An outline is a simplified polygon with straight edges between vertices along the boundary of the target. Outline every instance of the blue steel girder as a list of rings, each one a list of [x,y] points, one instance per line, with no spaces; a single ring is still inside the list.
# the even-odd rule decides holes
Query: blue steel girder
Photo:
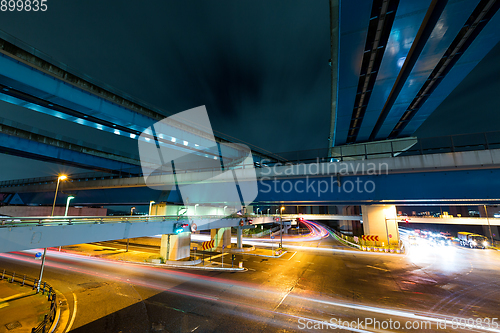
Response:
[[[364,51],[365,50],[366,38],[370,21],[372,1],[367,0],[361,1],[341,1],[340,7],[339,44],[339,53],[338,92],[335,141],[334,145],[342,144],[346,142],[356,96]]]
[[[329,176],[262,179],[258,181],[259,193],[253,204],[370,204],[393,203],[404,205],[427,204],[500,204],[499,190],[500,186],[500,169],[489,169],[430,172],[413,172],[377,175],[371,175]],[[86,205],[124,205],[149,204],[149,199],[158,202],[183,203],[177,190],[159,191],[144,187],[119,188],[78,190],[71,189],[69,193],[76,194],[75,203]],[[53,191],[49,192],[33,192],[19,193],[23,202],[35,204],[51,204],[53,199]],[[62,195],[57,204],[64,205],[64,199]],[[60,190],[63,192],[68,191],[63,184]],[[15,193],[15,187],[8,190]],[[241,182],[244,187],[246,182]]]
[[[423,18],[431,4],[431,0],[419,1],[401,0],[398,6],[396,16],[376,79],[367,101],[363,103],[364,110],[358,120],[355,113],[356,81],[360,77],[361,55],[360,46],[362,42],[355,38],[348,38],[351,26],[364,27],[355,31],[359,34],[363,32],[367,39],[370,35],[368,28],[366,14],[366,2],[342,2],[340,32],[340,53],[339,94],[335,146],[354,141],[347,136],[353,133],[357,142],[370,141],[411,135],[465,77],[500,40],[500,19],[496,11],[500,5],[498,1],[490,0],[446,1],[433,1],[434,5],[440,4],[443,9],[436,11],[436,20],[431,22],[432,31],[429,36],[421,41],[422,47],[409,67],[407,56],[420,27],[425,28]],[[467,32],[468,24],[476,29],[476,34],[470,34],[461,54],[454,55],[458,60],[451,64],[440,78],[441,84],[436,84],[432,90],[425,90],[433,72],[438,72],[438,66],[445,61],[458,37],[463,37]],[[415,104],[415,100],[421,102],[408,118],[408,107]],[[405,66],[409,68],[401,82],[397,82]],[[423,90],[425,99],[418,98]],[[473,23],[476,18],[480,24]],[[484,15],[480,16],[485,7]]]
[[[357,141],[368,141],[370,135],[386,102],[393,87],[419,29],[431,1],[430,0],[417,2],[411,1],[401,1],[389,40],[387,50],[382,61],[380,72],[364,117],[357,139]],[[431,47],[427,43],[420,58],[427,52],[436,52],[436,44]],[[413,88],[415,86],[409,83],[414,79],[410,77],[406,84]],[[433,38],[433,41],[439,42],[439,38]],[[397,99],[393,109],[397,106],[399,101]]]
[[[99,154],[103,156],[97,156],[99,153],[94,151],[91,155],[89,150],[83,147],[62,143],[59,141],[54,144],[49,144],[42,142],[48,138],[43,138],[39,141],[32,140],[12,135],[4,134],[6,125],[0,125],[0,152],[28,158],[88,169],[112,172],[118,172],[122,170],[126,170],[130,171],[136,169],[136,174],[140,173],[140,167],[134,164],[123,161],[119,161],[120,158],[114,159],[110,159],[111,154],[101,153]],[[71,149],[65,148],[55,145],[58,144],[73,148]]]
[[[92,83],[90,79],[75,75],[65,69],[64,65],[46,61],[42,56],[35,55],[7,41],[7,37],[0,32],[0,100],[25,107],[29,109],[88,127],[133,139],[149,141],[153,136],[149,131],[150,126],[166,117],[163,112],[155,108],[139,104],[128,97],[124,98],[109,90],[104,89]],[[214,137],[209,129],[205,131],[196,126],[191,126],[189,122],[180,122],[171,120],[163,128],[165,133],[156,133],[154,137],[158,144],[174,149],[204,156],[208,154],[203,148],[213,146],[213,140],[220,143],[231,142],[220,137]],[[257,156],[273,160],[277,159],[264,153],[253,151]],[[187,144],[181,139],[187,135],[196,140],[190,140]],[[146,130],[147,136],[141,139],[140,134]],[[226,149],[226,153],[230,153],[231,149]],[[230,154],[229,158],[235,157]]]
[[[453,2],[449,2],[441,15],[411,73],[404,85],[386,119],[384,123],[378,132],[377,139],[383,139],[388,137],[399,120],[428,78],[445,53],[448,48],[462,28],[464,24],[479,2],[479,0],[470,0],[472,1]]]
[[[500,15],[497,10],[500,6],[500,2],[494,0],[493,6],[490,10],[496,13],[487,21],[484,17],[482,23],[482,29],[465,51],[454,58],[459,58],[435,88],[423,104],[413,116],[404,128],[400,131],[399,136],[406,136],[414,133],[427,118],[462,81],[500,40]]]

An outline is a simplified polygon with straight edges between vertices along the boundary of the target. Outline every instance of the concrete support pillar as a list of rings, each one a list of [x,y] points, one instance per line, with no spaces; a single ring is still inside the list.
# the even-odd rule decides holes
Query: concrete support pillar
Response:
[[[160,255],[163,260],[178,260],[190,257],[191,232],[184,232],[177,235],[162,235],[161,240]]]
[[[217,251],[222,251],[222,246],[224,245],[226,249],[231,247],[231,228],[229,227],[230,228],[211,229],[211,239],[215,239],[215,246]]]
[[[239,227],[237,227],[237,247],[238,249],[242,249],[242,229]]]
[[[362,206],[363,231],[365,235],[373,235],[378,236],[380,244],[388,245],[390,239],[390,245],[398,245],[399,243],[398,219],[396,213],[396,207],[393,205],[372,205],[368,206]]]

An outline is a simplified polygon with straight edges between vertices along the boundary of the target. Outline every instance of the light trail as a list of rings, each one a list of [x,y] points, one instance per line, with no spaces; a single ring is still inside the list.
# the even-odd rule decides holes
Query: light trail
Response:
[[[48,266],[83,274],[149,288],[189,297],[222,303],[235,307],[242,307],[260,311],[271,314],[320,323],[328,323],[327,319],[315,318],[309,318],[299,315],[295,315],[255,306],[251,299],[261,299],[262,292],[278,301],[283,299],[282,292],[261,287],[254,284],[240,282],[222,278],[214,278],[188,273],[168,270],[145,266],[140,266],[141,270],[153,271],[157,273],[161,272],[162,277],[172,278],[172,274],[183,277],[194,283],[202,283],[209,282],[219,289],[224,291],[226,297],[232,297],[227,288],[230,285],[235,293],[251,298],[246,302],[240,301],[231,300],[207,293],[194,292],[190,290],[178,288],[178,285],[170,287],[164,285],[167,281],[161,283],[147,282],[129,277],[126,281],[119,277],[53,262],[49,260],[45,263]],[[330,298],[326,299],[318,295],[307,297],[289,294],[287,304],[297,304],[301,301],[306,303],[312,309],[316,309],[326,305],[338,309],[342,308],[351,310],[410,319],[429,321],[437,324],[446,321],[450,324],[455,317],[437,313],[413,312],[407,310],[395,309],[345,302],[344,300],[335,301]],[[103,262],[108,266],[132,266],[137,269],[137,265],[129,263],[107,262],[100,258],[84,258],[93,262]],[[21,256],[13,254],[0,254],[1,257],[28,262],[34,264],[32,260],[28,259],[25,254]],[[497,328],[483,328],[482,331],[495,332],[500,333]],[[76,258],[65,253],[59,255],[70,259]],[[465,327],[478,330],[473,325],[464,323]],[[348,327],[332,324],[332,327],[348,329]],[[368,332],[364,330],[354,330],[358,332]],[[240,315],[246,315],[243,311]]]

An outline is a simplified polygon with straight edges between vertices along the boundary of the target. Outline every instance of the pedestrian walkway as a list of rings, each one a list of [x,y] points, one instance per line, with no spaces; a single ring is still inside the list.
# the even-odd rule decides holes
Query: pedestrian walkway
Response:
[[[16,282],[12,283],[5,279],[0,281],[0,333],[6,332],[21,333],[30,333],[33,328],[43,321],[45,314],[49,313],[50,305],[46,295],[38,294],[29,286],[23,286]]]

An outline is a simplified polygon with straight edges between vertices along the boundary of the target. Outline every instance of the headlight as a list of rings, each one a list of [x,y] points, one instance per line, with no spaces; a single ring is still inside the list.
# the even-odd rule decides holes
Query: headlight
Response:
[[[483,246],[487,247],[488,245],[487,241],[484,241],[483,244]]]
[[[471,244],[473,245],[477,245],[477,242],[476,241],[472,241]]]

